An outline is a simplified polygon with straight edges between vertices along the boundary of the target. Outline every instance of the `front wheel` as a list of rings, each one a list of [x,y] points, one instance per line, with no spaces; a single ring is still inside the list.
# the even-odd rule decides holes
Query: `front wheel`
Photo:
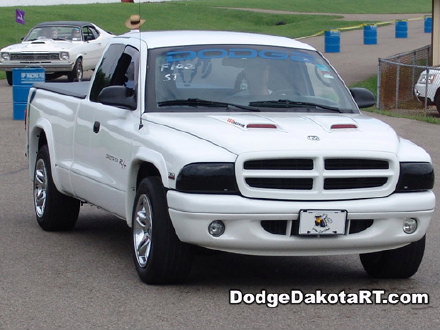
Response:
[[[192,255],[192,250],[191,246],[181,242],[177,236],[169,216],[164,188],[159,177],[149,177],[142,180],[139,184],[134,204],[132,219],[132,253],[136,269],[142,281],[148,284],[159,284],[176,283],[181,282],[186,279],[191,269]]]
[[[45,145],[40,148],[37,157],[34,173],[34,207],[38,224],[46,231],[60,231],[73,229],[77,221],[80,205],[79,201],[63,194],[58,191],[53,181],[52,177],[48,147]]]
[[[10,86],[13,85],[13,72],[11,71],[6,71],[6,76],[7,82]]]
[[[408,278],[416,273],[423,258],[425,246],[426,237],[425,235],[422,239],[400,248],[365,254],[361,254],[360,257],[362,264],[366,272],[371,276],[377,278]]]
[[[76,61],[72,71],[69,73],[68,74],[68,80],[71,82],[78,81],[82,81],[83,77],[83,72],[82,59],[80,58],[79,57]]]

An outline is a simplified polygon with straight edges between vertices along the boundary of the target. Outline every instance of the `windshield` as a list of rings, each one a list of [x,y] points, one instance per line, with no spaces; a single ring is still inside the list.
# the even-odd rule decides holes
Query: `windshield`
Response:
[[[256,111],[334,112],[358,112],[358,109],[345,86],[327,62],[315,51],[267,46],[207,45],[155,49],[151,51],[149,60],[154,62],[149,77],[149,83],[155,87],[153,93],[148,94],[148,111],[214,111],[232,111],[241,111],[245,110]]]
[[[67,26],[46,26],[42,27],[37,27],[31,30],[28,34],[24,39],[24,41],[32,41],[46,39],[58,40],[81,41],[82,39],[81,29],[79,27]]]

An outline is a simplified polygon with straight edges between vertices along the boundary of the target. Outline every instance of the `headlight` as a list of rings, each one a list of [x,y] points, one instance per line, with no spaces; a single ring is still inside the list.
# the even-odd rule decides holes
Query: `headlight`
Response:
[[[63,60],[69,60],[69,53],[67,52],[60,52],[60,59]]]
[[[1,55],[2,60],[6,60],[6,61],[10,60],[10,53],[6,52],[2,52]]]
[[[397,182],[396,192],[413,192],[429,190],[433,188],[434,182],[434,171],[432,166],[430,163],[412,162],[401,162],[400,165],[400,175],[398,183]]]
[[[235,176],[234,163],[193,163],[185,166],[180,172],[177,178],[176,185],[176,189],[179,191],[193,193],[205,193],[228,194],[238,194],[238,189]]]

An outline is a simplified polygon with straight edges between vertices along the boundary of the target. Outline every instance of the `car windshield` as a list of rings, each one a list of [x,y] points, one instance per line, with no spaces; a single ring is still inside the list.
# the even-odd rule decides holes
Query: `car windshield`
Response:
[[[58,40],[81,41],[82,39],[81,30],[79,27],[67,26],[45,26],[43,27],[37,27],[32,29],[24,39],[24,41],[32,41],[46,39]]]
[[[348,90],[332,68],[318,52],[309,50],[265,46],[210,45],[206,46],[190,46],[155,49],[150,52],[149,61],[154,61],[148,80],[156,88],[148,96],[148,111],[214,111],[245,111],[339,112],[348,113],[358,112],[358,108],[352,99]]]

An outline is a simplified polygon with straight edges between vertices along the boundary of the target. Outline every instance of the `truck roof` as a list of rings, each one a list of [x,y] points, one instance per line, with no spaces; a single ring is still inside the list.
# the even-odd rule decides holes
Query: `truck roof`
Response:
[[[266,45],[275,46],[297,48],[310,50],[314,50],[316,49],[309,45],[290,38],[261,34],[224,31],[200,31],[184,30],[182,31],[165,31],[143,32],[138,33],[134,32],[130,32],[121,36],[122,37],[132,36],[135,37],[140,35],[142,40],[146,42],[149,48],[157,48],[178,46],[191,45],[222,44]]]

